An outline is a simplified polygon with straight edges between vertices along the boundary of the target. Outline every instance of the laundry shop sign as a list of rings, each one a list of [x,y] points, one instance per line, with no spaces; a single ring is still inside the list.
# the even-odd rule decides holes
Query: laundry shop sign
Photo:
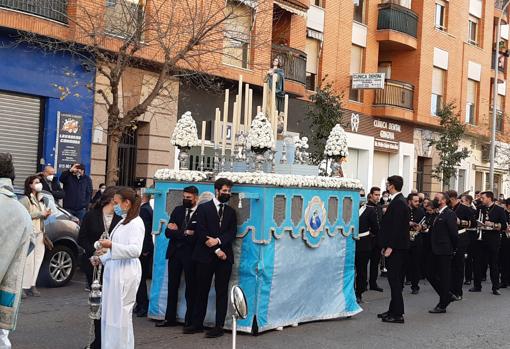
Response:
[[[400,142],[413,143],[413,129],[410,125],[396,121],[370,117],[357,113],[351,112],[350,127],[351,132],[374,137],[374,149],[378,151],[391,152],[399,152],[400,146]]]

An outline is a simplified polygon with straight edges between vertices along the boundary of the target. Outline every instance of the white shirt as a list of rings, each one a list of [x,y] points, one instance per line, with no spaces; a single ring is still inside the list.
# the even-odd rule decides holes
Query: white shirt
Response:
[[[397,196],[402,193],[400,192],[398,192],[394,194],[390,194],[390,197],[389,195],[390,200],[392,200]]]
[[[439,216],[448,206],[446,205],[438,211]]]
[[[213,203],[215,204],[217,212],[219,213],[220,205],[222,204],[215,196],[213,199]],[[223,204],[225,208],[226,205],[227,204]]]

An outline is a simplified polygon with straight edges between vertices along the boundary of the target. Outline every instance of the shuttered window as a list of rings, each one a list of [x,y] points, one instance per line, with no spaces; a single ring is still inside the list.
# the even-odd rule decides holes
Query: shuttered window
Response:
[[[227,9],[229,15],[225,22],[225,34],[223,54],[223,63],[248,69],[250,61],[250,49],[251,33],[253,17],[253,9],[250,7],[236,1],[229,1]]]

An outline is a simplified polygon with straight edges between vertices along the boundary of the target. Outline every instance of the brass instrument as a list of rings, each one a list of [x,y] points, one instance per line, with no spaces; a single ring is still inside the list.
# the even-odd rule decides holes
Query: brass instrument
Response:
[[[410,230],[410,241],[415,241],[416,237],[420,232],[421,231],[414,230]],[[422,226],[424,223],[426,219],[425,215],[420,222],[419,221],[418,226]]]

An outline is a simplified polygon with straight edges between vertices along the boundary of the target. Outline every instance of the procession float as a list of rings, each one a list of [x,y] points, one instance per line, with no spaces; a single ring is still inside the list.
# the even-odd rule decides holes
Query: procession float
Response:
[[[325,158],[320,167],[309,165],[308,139],[287,132],[288,96],[277,95],[278,74],[277,70],[264,86],[263,105],[256,108],[255,116],[252,120],[252,91],[247,83],[244,87],[241,76],[230,123],[228,112],[230,92],[226,90],[223,112],[217,108],[213,132],[214,160],[207,166],[204,160],[205,122],[202,126],[200,139],[191,113],[185,113],[178,122],[172,138],[172,144],[179,149],[179,169],[160,169],[154,176],[155,184],[151,192],[155,201],[153,232],[155,236],[155,246],[152,285],[150,295],[149,318],[164,320],[166,308],[168,268],[165,256],[169,242],[164,233],[170,214],[182,201],[182,189],[193,184],[200,190],[200,202],[210,200],[214,194],[213,182],[218,178],[228,178],[234,182],[233,195],[229,205],[236,209],[238,220],[237,238],[234,244],[235,261],[230,285],[239,285],[246,295],[248,313],[246,318],[238,321],[237,326],[242,332],[255,333],[296,325],[305,322],[353,316],[361,311],[354,293],[354,280],[355,240],[358,234],[359,191],[362,186],[358,179],[343,178],[341,166],[348,154],[346,134],[339,124],[333,129],[326,145]],[[214,323],[215,296],[213,286],[210,291],[206,325]],[[190,149],[200,146],[199,169],[190,170]],[[184,281],[183,277],[179,294],[178,319],[183,320],[185,312]],[[226,329],[232,325],[227,315]]]

